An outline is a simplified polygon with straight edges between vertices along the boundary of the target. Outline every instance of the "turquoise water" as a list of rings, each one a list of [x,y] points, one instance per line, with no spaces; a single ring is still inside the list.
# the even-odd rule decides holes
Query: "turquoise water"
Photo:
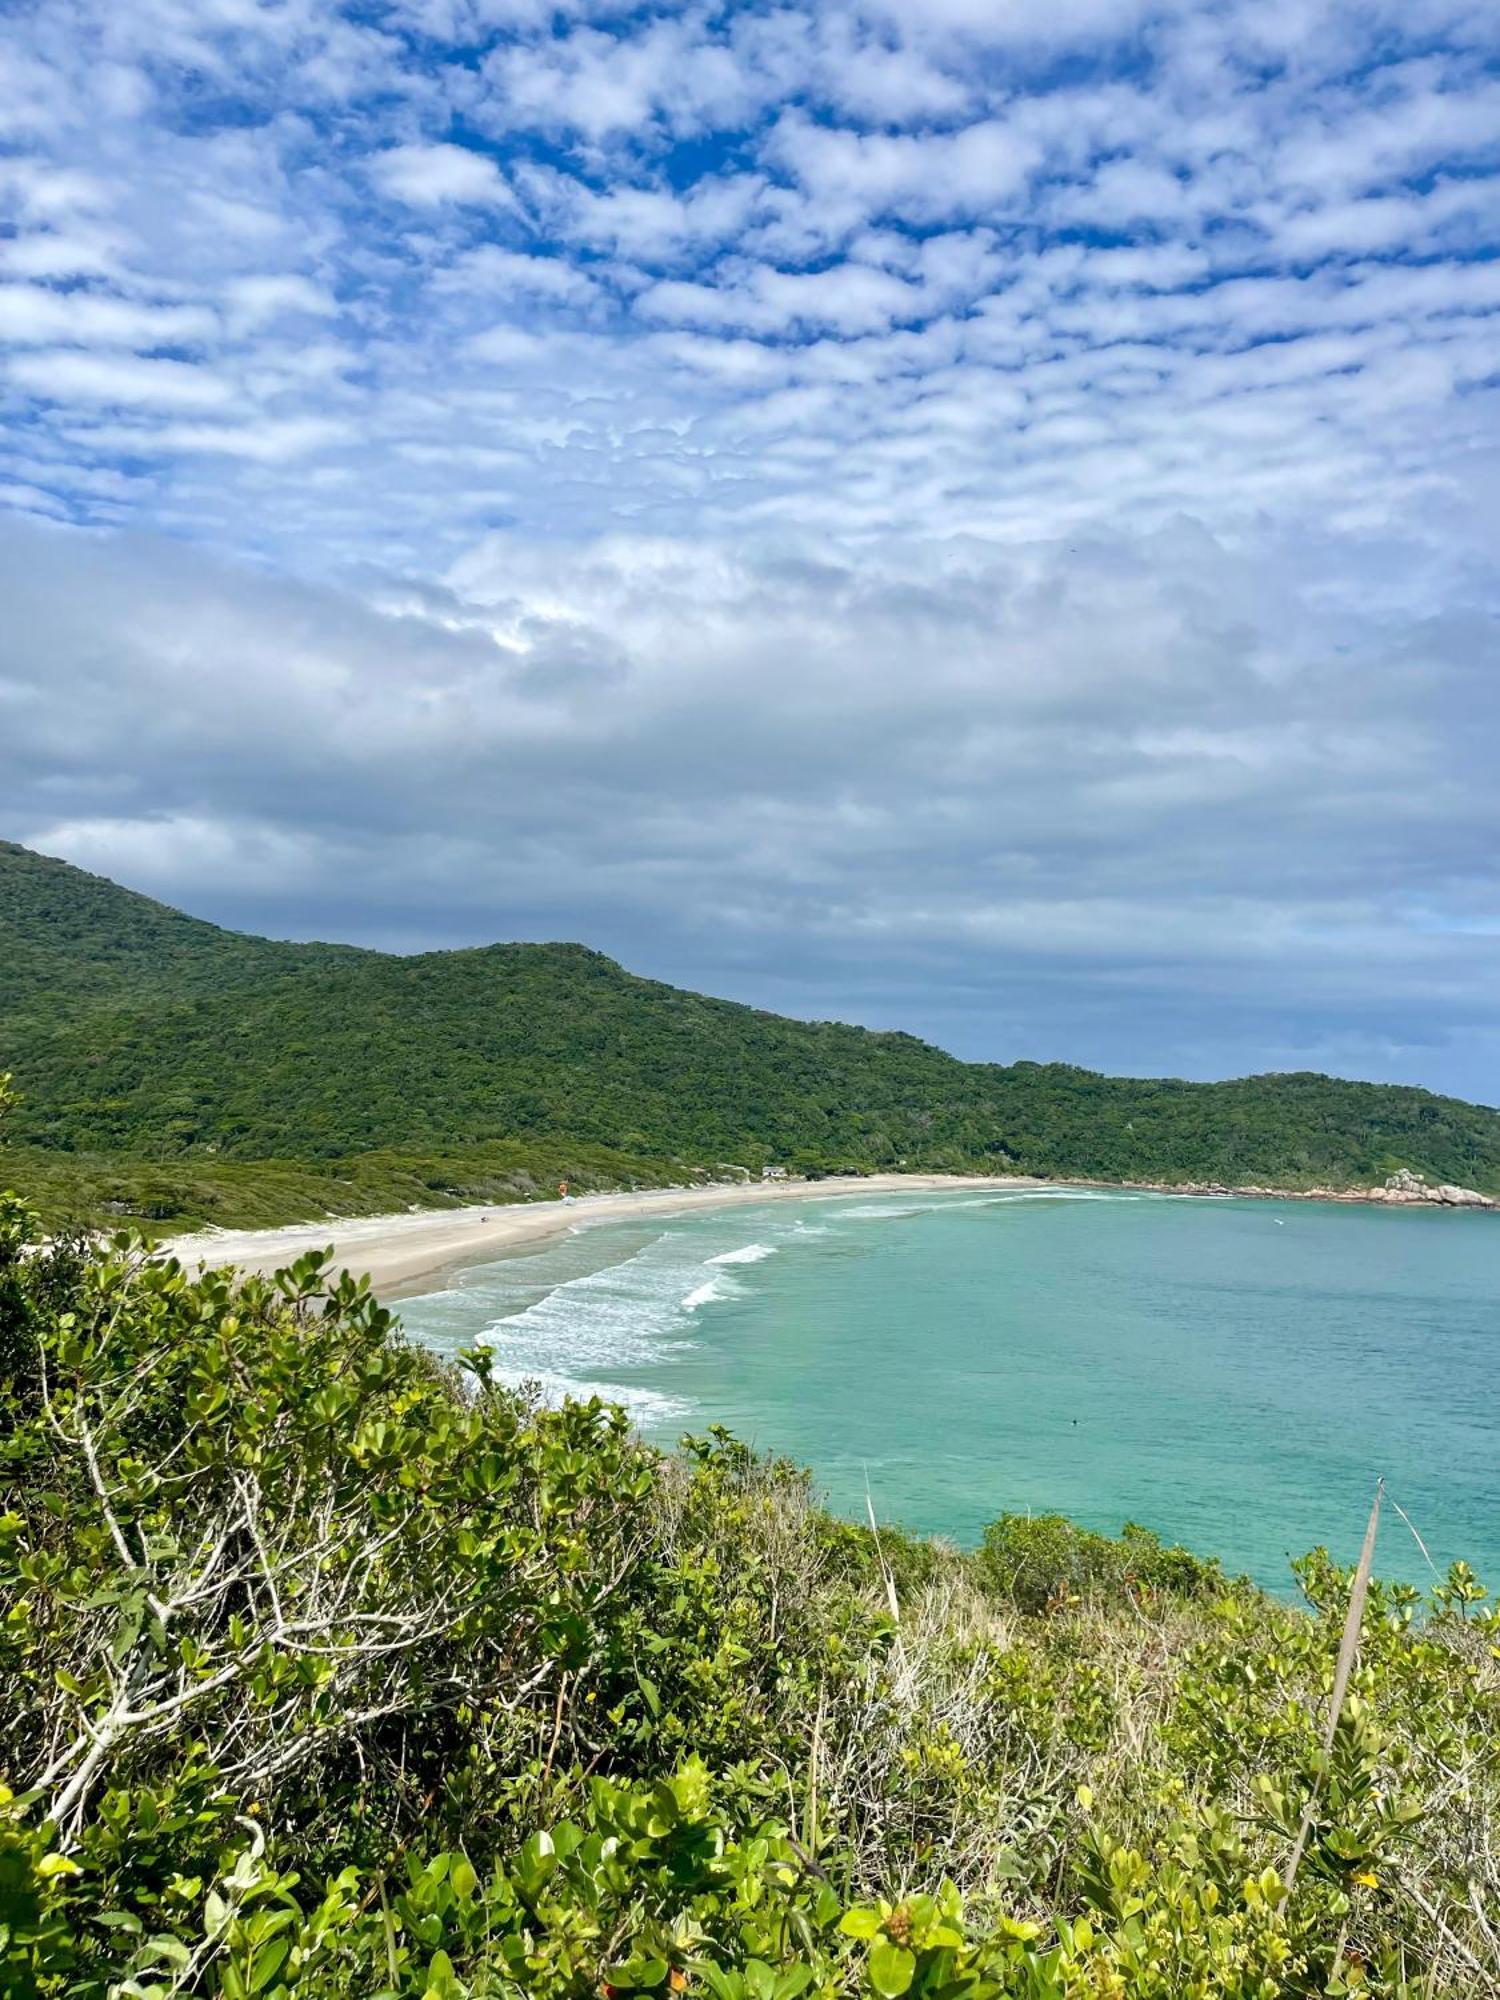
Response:
[[[867,1482],[881,1516],[969,1544],[1001,1510],[1057,1510],[1106,1531],[1135,1518],[1281,1590],[1289,1586],[1287,1558],[1320,1542],[1352,1561],[1378,1473],[1441,1567],[1459,1555],[1500,1586],[1500,1216],[1090,1192],[814,1197],[578,1233],[534,1253],[468,1272],[449,1289],[402,1304],[412,1336],[444,1349],[489,1339],[509,1379],[540,1379],[550,1394],[597,1391],[625,1402],[645,1432],[666,1441],[721,1420],[747,1440],[810,1465],[835,1508],[862,1515]],[[1383,1574],[1430,1580],[1421,1552],[1393,1509],[1387,1512],[1378,1562]]]

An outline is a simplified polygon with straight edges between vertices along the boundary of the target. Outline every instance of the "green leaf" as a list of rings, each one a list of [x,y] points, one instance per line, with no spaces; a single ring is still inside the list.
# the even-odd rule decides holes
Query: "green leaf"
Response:
[[[877,1936],[882,1928],[882,1916],[878,1910],[867,1906],[851,1908],[841,1919],[838,1928],[842,1934],[857,1939],[869,1940]]]
[[[165,1934],[159,1934],[152,1937],[143,1948],[144,1951],[154,1953],[157,1957],[179,1969],[186,1969],[191,1962],[191,1954],[187,1946],[178,1938]]]
[[[451,1960],[445,1950],[438,1949],[433,1952],[428,1967],[426,1992],[424,2000],[430,1995],[438,1996],[438,2000],[448,2000],[460,1990]]]
[[[886,1939],[881,1939],[872,1947],[867,1967],[870,1984],[883,2000],[898,2000],[909,1990],[915,1971],[916,1962],[912,1952]]]
[[[285,1936],[278,1936],[262,1946],[256,1953],[251,1966],[248,1983],[249,1993],[254,1994],[263,1991],[273,1979],[290,1952],[292,1940]]]

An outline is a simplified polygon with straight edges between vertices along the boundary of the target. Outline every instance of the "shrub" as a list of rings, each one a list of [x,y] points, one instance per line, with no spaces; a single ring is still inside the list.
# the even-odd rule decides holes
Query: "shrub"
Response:
[[[1029,1515],[1006,1513],[985,1530],[978,1561],[981,1574],[991,1589],[1030,1612],[1062,1607],[1089,1593],[1114,1601],[1148,1592],[1179,1596],[1200,1596],[1223,1581],[1218,1563],[1200,1558],[1177,1546],[1165,1547],[1153,1531],[1129,1522],[1116,1540],[1085,1529],[1057,1514]]]

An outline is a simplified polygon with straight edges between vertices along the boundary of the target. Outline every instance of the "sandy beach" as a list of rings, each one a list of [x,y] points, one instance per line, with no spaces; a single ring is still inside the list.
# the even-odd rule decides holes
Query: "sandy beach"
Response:
[[[569,1200],[401,1213],[376,1217],[338,1218],[268,1230],[203,1232],[167,1240],[158,1247],[193,1269],[229,1265],[248,1273],[269,1274],[312,1249],[331,1249],[334,1263],[369,1277],[374,1289],[389,1300],[430,1288],[435,1280],[579,1229],[655,1216],[664,1218],[716,1208],[809,1198],[834,1199],[877,1193],[1046,1186],[1044,1182],[1024,1177],[885,1174],[856,1179],[803,1180],[582,1195]]]

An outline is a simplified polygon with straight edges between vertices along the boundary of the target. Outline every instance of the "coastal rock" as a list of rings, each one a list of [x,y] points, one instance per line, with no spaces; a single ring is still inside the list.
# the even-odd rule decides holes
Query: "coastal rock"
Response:
[[[1441,1184],[1433,1191],[1433,1200],[1446,1205],[1468,1207],[1491,1208],[1497,1205],[1492,1198],[1474,1190],[1449,1184]]]
[[[1476,1190],[1452,1184],[1429,1185],[1423,1178],[1410,1170],[1403,1168],[1389,1176],[1382,1190],[1370,1190],[1370,1198],[1395,1203],[1437,1205],[1485,1209],[1493,1209],[1498,1205],[1495,1199]]]

